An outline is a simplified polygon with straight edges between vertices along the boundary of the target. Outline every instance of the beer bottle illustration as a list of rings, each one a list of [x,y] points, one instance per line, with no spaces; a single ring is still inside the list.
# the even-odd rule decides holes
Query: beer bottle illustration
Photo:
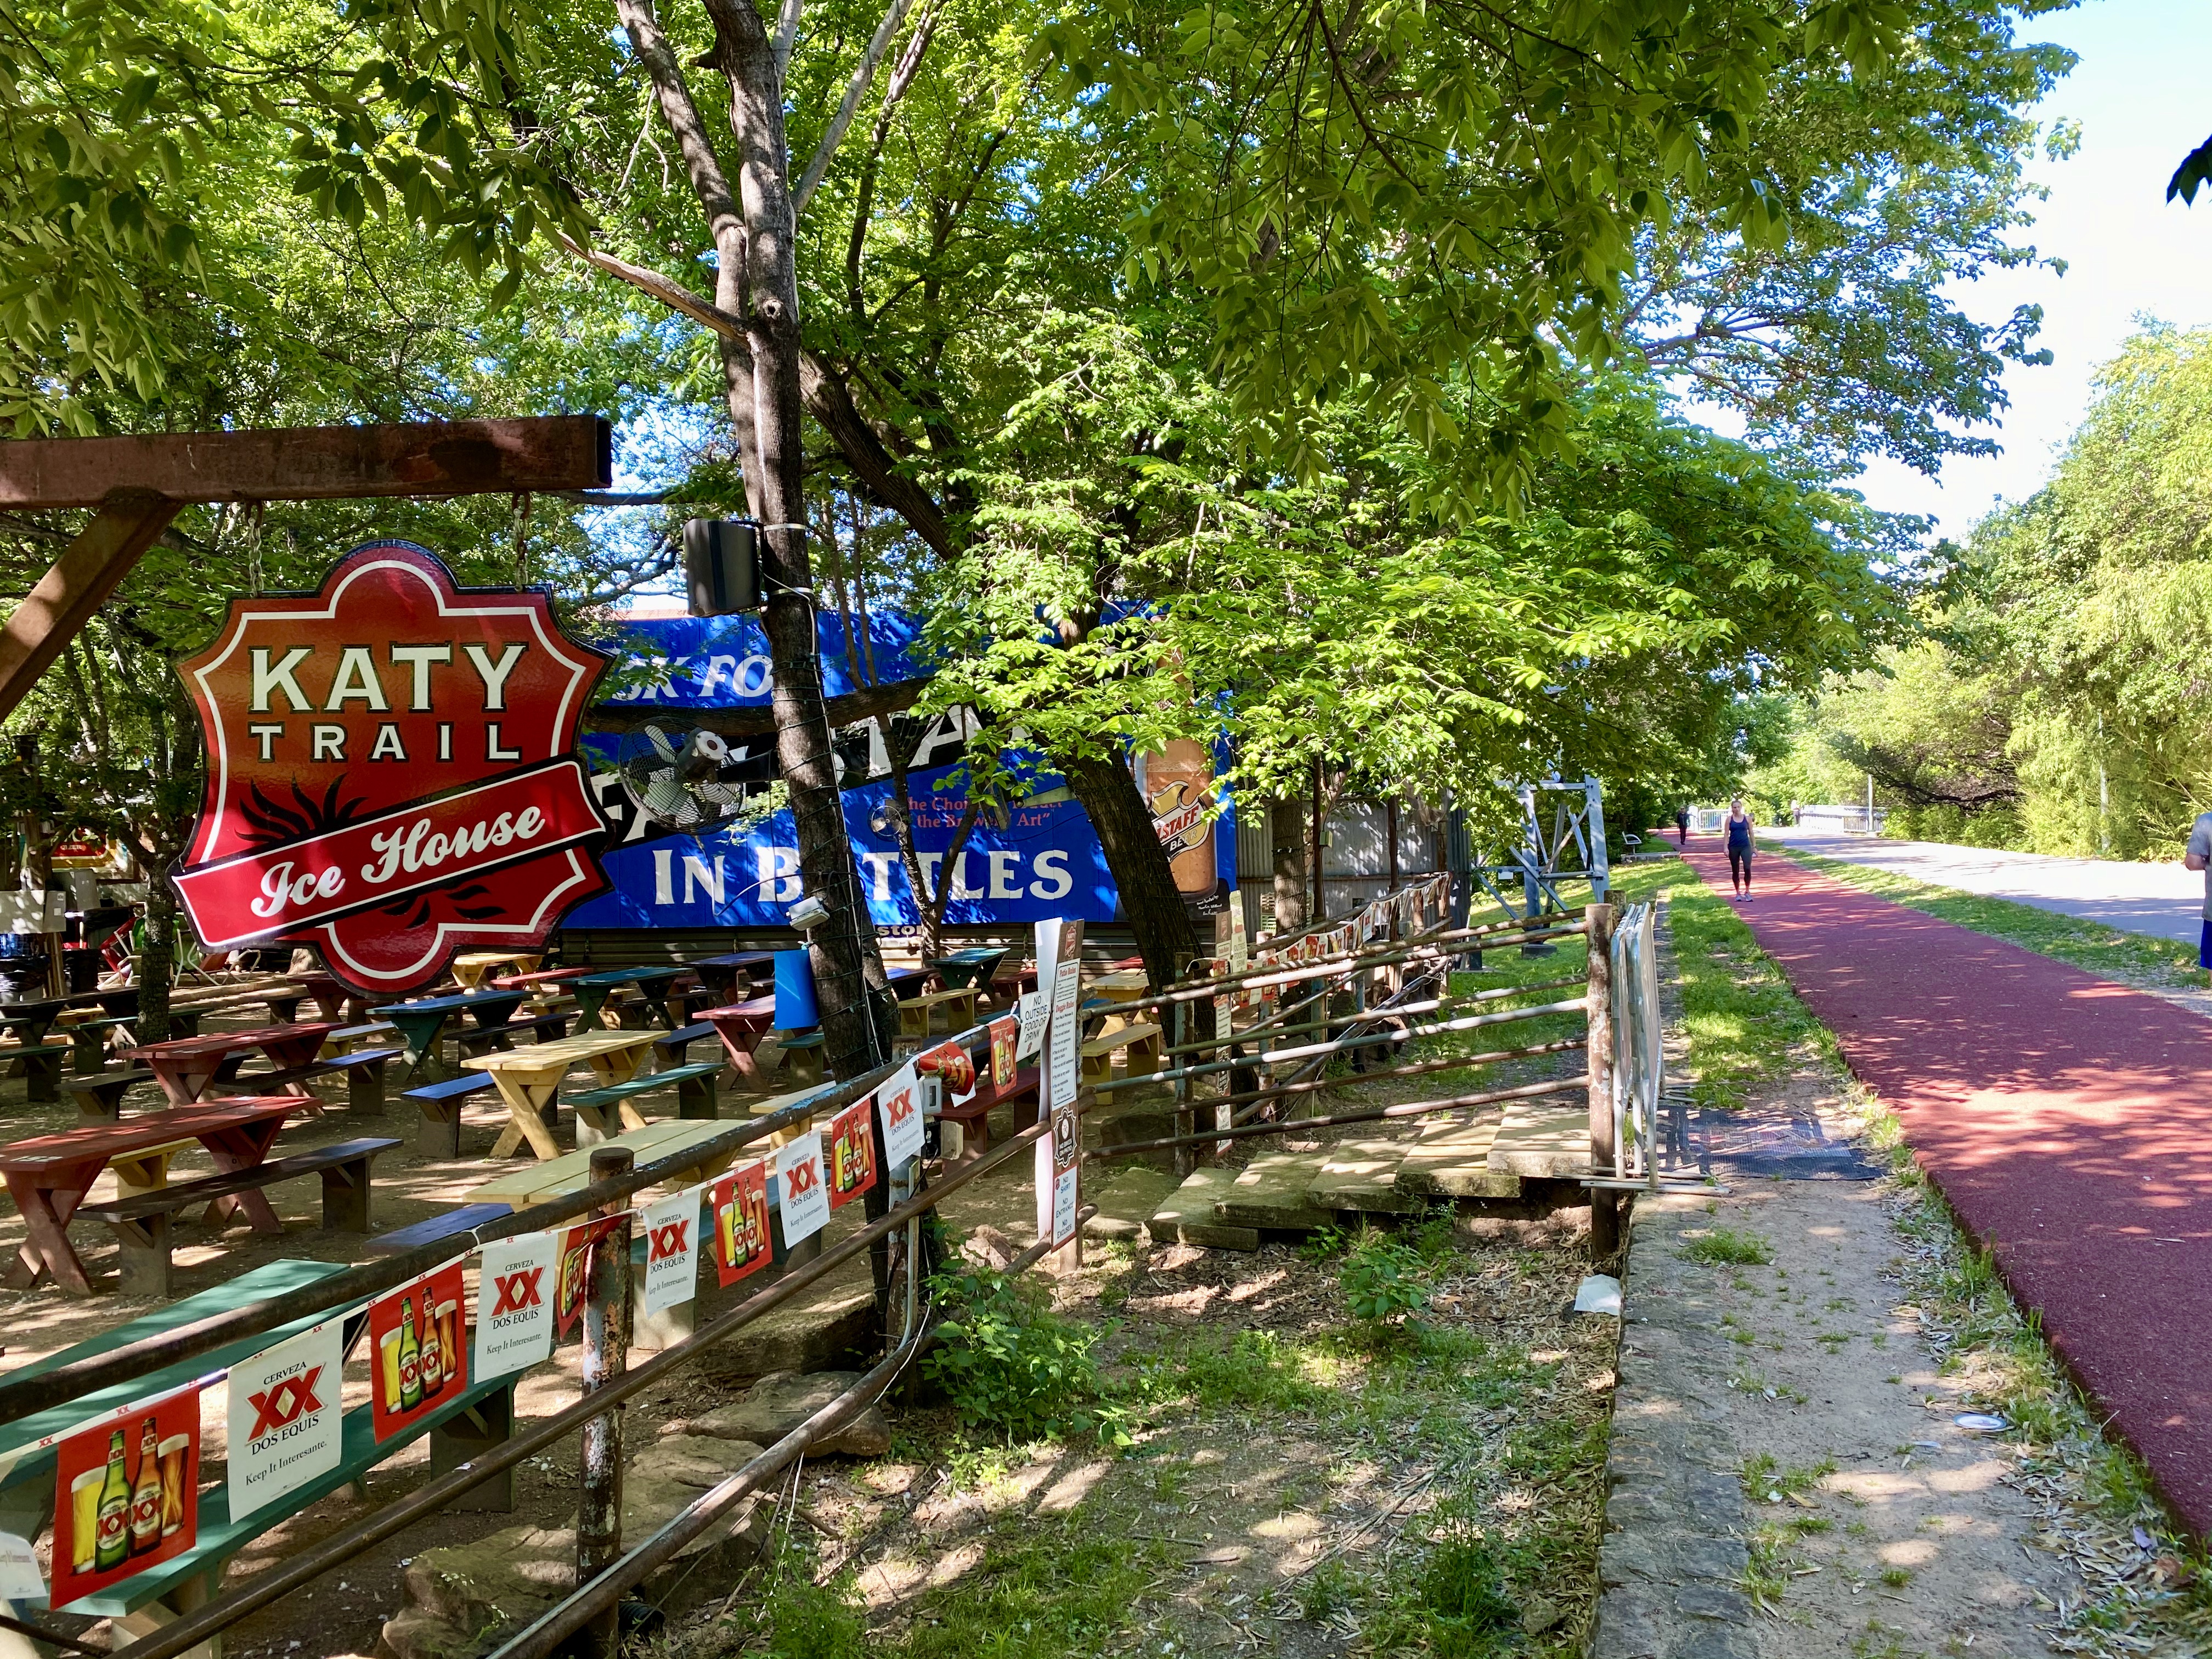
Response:
[[[124,1564],[130,1553],[131,1486],[125,1472],[125,1432],[119,1428],[112,1433],[105,1480],[100,1490],[97,1510],[97,1540],[95,1565],[102,1572]]]
[[[400,1376],[400,1396],[396,1407],[402,1412],[411,1411],[420,1404],[422,1395],[420,1367],[420,1346],[416,1333],[411,1299],[403,1299],[399,1331],[398,1359]]]
[[[426,1399],[440,1392],[445,1379],[447,1357],[443,1352],[431,1303],[426,1294],[418,1364],[420,1395]]]
[[[142,1430],[137,1479],[131,1495],[129,1525],[129,1551],[135,1555],[154,1549],[160,1544],[161,1527],[161,1489],[159,1472],[158,1435],[155,1418],[148,1416]]]

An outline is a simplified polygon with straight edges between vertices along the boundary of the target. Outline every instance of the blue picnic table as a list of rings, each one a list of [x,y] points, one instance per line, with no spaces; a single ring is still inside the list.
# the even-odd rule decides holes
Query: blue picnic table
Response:
[[[479,1031],[503,1032],[528,992],[523,988],[477,990],[388,1005],[373,1009],[374,1016],[390,1024],[399,1034],[407,1052],[409,1080],[441,1081],[446,1077],[439,1045],[450,1024],[465,1016],[473,1018]]]

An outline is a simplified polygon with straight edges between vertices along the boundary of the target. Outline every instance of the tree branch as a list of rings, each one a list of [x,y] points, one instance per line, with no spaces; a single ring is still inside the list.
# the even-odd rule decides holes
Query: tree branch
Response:
[[[743,345],[748,337],[741,318],[702,299],[671,278],[600,251],[586,248],[563,234],[557,236],[561,245],[576,258],[597,270],[617,277],[705,326],[726,340]]]
[[[911,5],[913,0],[892,0],[852,75],[842,100],[793,194],[794,216],[802,213],[848,130],[859,106],[891,40]],[[903,57],[886,99],[886,108],[906,90],[898,76],[910,82],[913,70],[908,62],[916,66],[931,31],[927,19]]]

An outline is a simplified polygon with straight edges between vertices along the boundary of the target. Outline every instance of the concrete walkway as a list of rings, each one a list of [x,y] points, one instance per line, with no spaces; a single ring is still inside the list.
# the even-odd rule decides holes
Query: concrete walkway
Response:
[[[2154,864],[2092,860],[1835,834],[1825,830],[1763,826],[1757,831],[1761,844],[1842,860],[1935,884],[2089,920],[2121,930],[2173,939],[2194,945],[2199,939],[2205,878],[2177,863]],[[1719,837],[1692,834],[1691,848],[1717,847]]]

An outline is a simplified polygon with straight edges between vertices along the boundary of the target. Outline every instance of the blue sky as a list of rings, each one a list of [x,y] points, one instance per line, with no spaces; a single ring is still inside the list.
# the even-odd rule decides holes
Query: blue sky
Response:
[[[2080,153],[2064,162],[2039,162],[2033,175],[2051,191],[2028,237],[2041,252],[2067,260],[2067,273],[1995,273],[1966,289],[1968,307],[1983,320],[2000,319],[2017,303],[2041,303],[2045,315],[2041,343],[2057,355],[2050,368],[2009,368],[2005,382],[2013,404],[1996,437],[2005,453],[1988,459],[1952,459],[1936,482],[1896,464],[1877,464],[1857,483],[1875,507],[1937,516],[1941,534],[1961,537],[1996,498],[2023,499],[2045,481],[2056,453],[2082,414],[2095,364],[2112,356],[2142,313],[2185,326],[2212,324],[2212,198],[2201,191],[2194,208],[2164,201],[2165,184],[2181,157],[2212,132],[2212,82],[2206,71],[2212,36],[2212,0],[2092,0],[2076,10],[2029,22],[2021,39],[2053,40],[2075,51],[2081,61],[2036,112],[2039,119],[2076,118],[2084,129]]]

